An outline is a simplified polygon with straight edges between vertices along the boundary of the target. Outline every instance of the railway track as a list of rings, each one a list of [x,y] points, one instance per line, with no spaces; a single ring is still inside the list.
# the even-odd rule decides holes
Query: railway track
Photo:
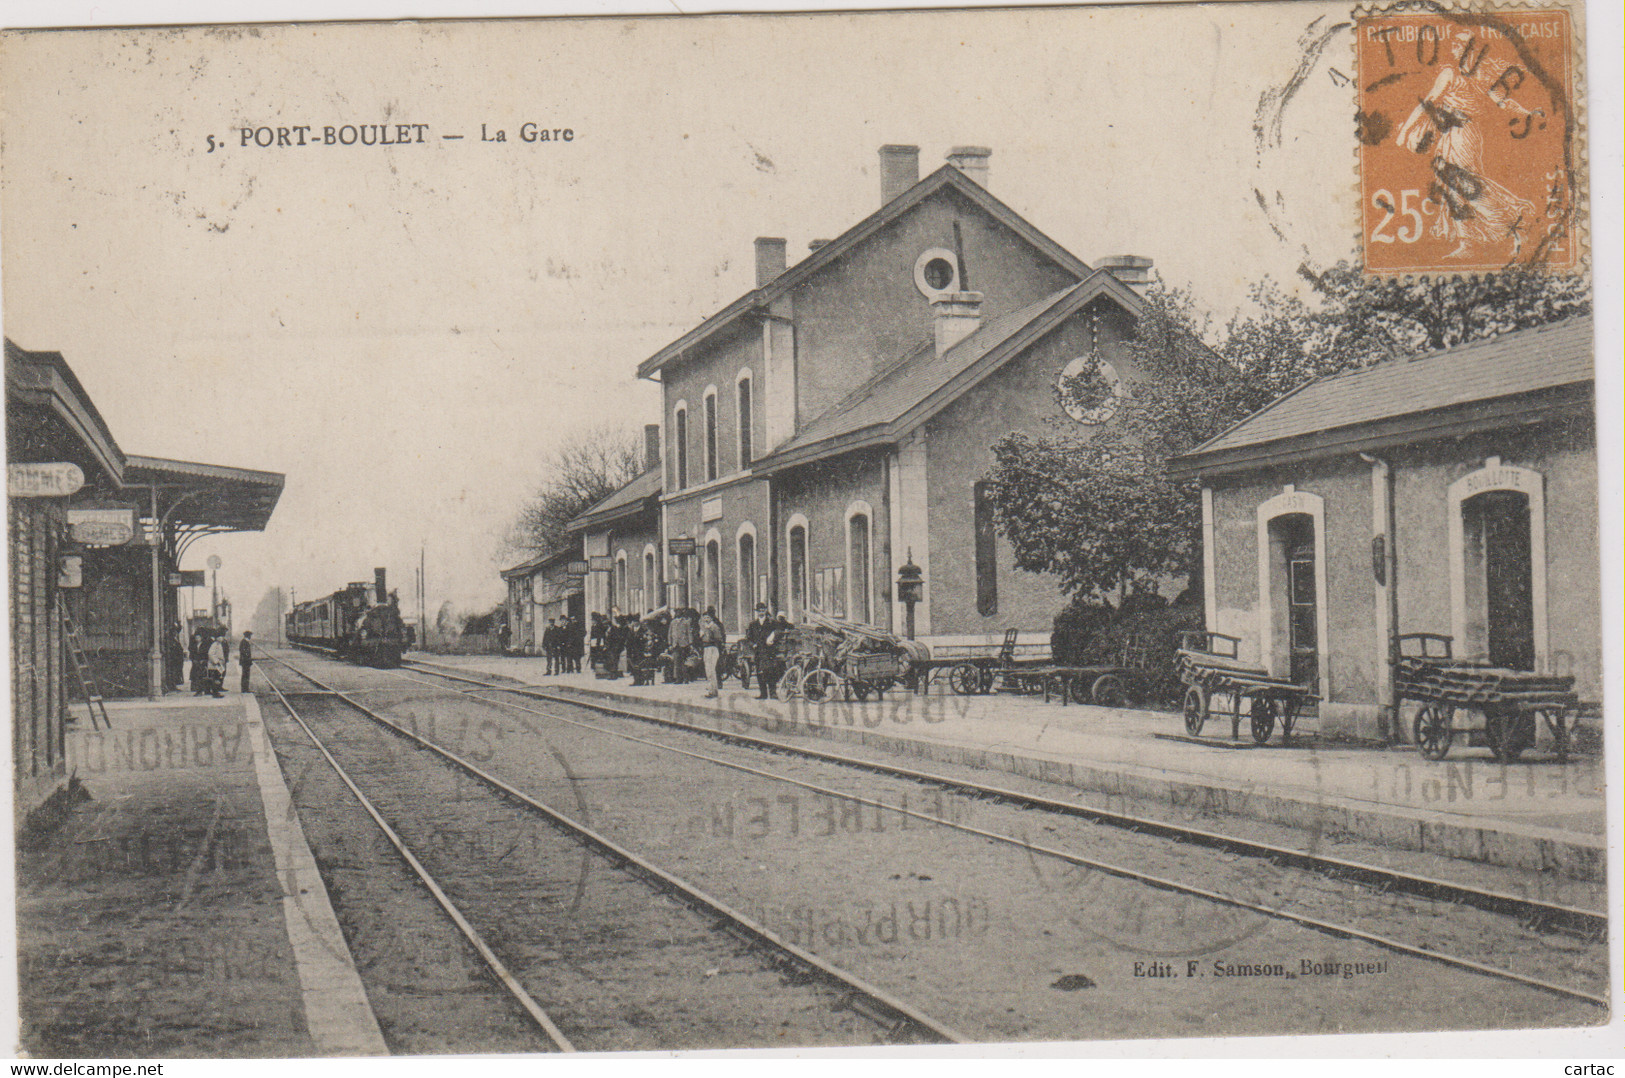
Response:
[[[514,1004],[540,1034],[544,1048],[573,1052],[577,1038],[537,999],[557,990],[500,953],[512,947],[515,925],[482,906],[481,893],[496,885],[464,875],[460,900],[456,886],[436,877],[427,855],[404,836],[413,807],[401,801],[390,812],[375,776],[358,782],[351,770],[380,770],[363,758],[359,768],[345,768],[339,755],[363,755],[352,745],[329,746],[294,705],[294,696],[340,706],[425,751],[438,764],[475,780],[477,788],[505,812],[542,820],[574,849],[586,848],[611,871],[598,876],[598,888],[621,892],[637,889],[643,897],[595,896],[594,906],[614,907],[623,914],[647,906],[651,894],[671,901],[690,924],[637,949],[664,948],[662,962],[708,969],[707,977],[739,964],[741,950],[752,959],[757,971],[742,977],[754,989],[768,982],[774,989],[730,996],[729,1007],[744,1010],[754,1001],[777,1038],[785,1035],[783,1015],[816,1012],[845,1016],[837,1021],[813,1021],[812,1028],[792,1031],[796,1035],[842,1044],[876,1042],[910,1044],[959,1043],[966,1038],[911,1005],[783,939],[763,925],[575,819],[543,803],[463,757],[399,725],[347,693],[327,685],[283,659],[266,657],[316,687],[315,693],[284,688],[259,671],[281,705],[370,818]],[[635,912],[620,923],[597,926],[604,936],[624,928],[624,921],[642,919]],[[483,827],[495,827],[489,805],[478,810]],[[591,960],[591,955],[566,955],[573,965]],[[796,1006],[786,1006],[783,995],[800,995]],[[574,909],[573,919],[591,920],[584,910]],[[400,759],[390,759],[388,770],[400,770]],[[668,1047],[677,1042],[669,1038],[650,1047]],[[576,923],[571,927],[578,939],[586,931]],[[785,1043],[762,1038],[763,1045]]]
[[[1054,800],[1020,791],[743,734],[704,728],[622,707],[561,696],[539,686],[505,685],[409,663],[418,672],[477,688],[452,690],[488,703],[521,711],[826,795],[879,806],[878,802],[811,782],[499,699],[509,694],[634,720],[759,751],[784,754],[926,784],[1027,809],[1037,809],[1172,842],[1216,850],[1306,872],[1340,884],[1355,884],[1369,891],[1416,897],[1453,907],[1470,906],[1542,932],[1561,932],[1594,943],[1606,936],[1606,916],[1593,911],[1225,835]],[[1027,838],[904,812],[982,838],[1023,848],[1032,857],[1047,858],[1210,902],[1285,921],[1334,938],[1359,941],[1398,954],[1521,985],[1553,995],[1607,1009],[1609,1000],[1600,993],[1449,953],[1425,941],[1411,942],[1324,917],[1310,916],[1274,903],[1256,901],[1120,863],[1034,843]]]

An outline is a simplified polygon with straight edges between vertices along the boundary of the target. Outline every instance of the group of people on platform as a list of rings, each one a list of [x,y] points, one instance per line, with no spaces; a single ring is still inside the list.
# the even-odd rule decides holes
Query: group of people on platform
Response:
[[[585,634],[577,618],[550,619],[540,641],[548,676],[579,673],[584,649],[593,672],[600,679],[611,680],[630,675],[635,684],[650,684],[658,674],[669,684],[682,684],[704,679],[706,699],[719,696],[721,679],[731,671],[724,669],[729,639],[714,607],[663,609],[644,615],[624,614],[614,607],[607,613],[593,613]],[[775,615],[766,604],[759,604],[746,631],[741,654],[748,656],[763,700],[774,696],[787,665],[784,651],[791,623],[782,611]]]
[[[546,675],[554,675],[580,672],[581,656],[585,641],[585,634],[578,618],[572,616],[565,618],[551,618],[543,632],[541,644],[546,661]]]
[[[221,627],[201,626],[194,630],[187,647],[183,650],[181,642],[181,626],[173,623],[165,648],[167,688],[179,689],[182,678],[183,657],[191,663],[187,683],[195,696],[209,695],[215,698],[223,697],[227,669],[232,655],[232,646],[229,631]],[[252,631],[244,631],[236,649],[240,675],[240,692],[248,693],[254,656]]]

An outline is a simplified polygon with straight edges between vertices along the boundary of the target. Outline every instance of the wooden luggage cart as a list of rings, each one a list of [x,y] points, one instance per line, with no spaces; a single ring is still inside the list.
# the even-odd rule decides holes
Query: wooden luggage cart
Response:
[[[1063,703],[1089,703],[1109,707],[1128,707],[1133,699],[1147,696],[1155,675],[1152,666],[1149,647],[1142,637],[1134,637],[1125,643],[1116,656],[1118,662],[1087,665],[1051,665],[1022,670],[1017,676],[1042,690],[1046,704],[1054,694]]]
[[[1214,632],[1182,631],[1176,662],[1179,678],[1187,687],[1182,704],[1186,733],[1198,737],[1209,715],[1213,695],[1228,696],[1232,721],[1231,738],[1238,739],[1243,699],[1250,700],[1251,735],[1255,743],[1264,745],[1279,722],[1282,745],[1289,744],[1293,727],[1305,700],[1318,699],[1308,688],[1269,674],[1265,669],[1237,660],[1238,638]]]
[[[1579,700],[1573,690],[1574,677],[1542,675],[1453,658],[1451,636],[1431,633],[1412,633],[1399,636],[1400,656],[1396,672],[1396,692],[1399,700],[1422,703],[1413,722],[1413,734],[1419,753],[1428,760],[1443,760],[1457,732],[1467,735],[1468,744],[1486,744],[1497,759],[1509,763],[1535,743],[1537,716],[1552,731],[1559,760],[1566,762],[1570,738],[1570,716],[1580,714]],[[1483,715],[1483,727],[1457,727],[1456,711],[1477,711]]]

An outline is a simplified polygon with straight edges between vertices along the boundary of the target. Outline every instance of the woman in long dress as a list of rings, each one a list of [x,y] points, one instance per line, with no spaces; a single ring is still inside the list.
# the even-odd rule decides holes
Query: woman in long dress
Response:
[[[1432,164],[1436,180],[1430,195],[1440,204],[1429,234],[1458,244],[1447,257],[1467,257],[1478,247],[1511,241],[1513,259],[1521,252],[1523,235],[1535,225],[1536,206],[1487,175],[1484,160],[1484,124],[1509,112],[1525,117],[1534,115],[1509,96],[1517,82],[1505,76],[1511,65],[1481,53],[1470,72],[1463,72],[1475,36],[1468,32],[1457,33],[1457,65],[1443,66],[1430,89],[1397,132],[1398,144],[1417,154],[1433,153]]]

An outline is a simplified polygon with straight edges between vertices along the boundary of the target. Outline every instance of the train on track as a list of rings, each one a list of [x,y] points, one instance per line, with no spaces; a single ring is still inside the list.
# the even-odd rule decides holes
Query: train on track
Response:
[[[385,569],[377,568],[373,582],[350,583],[343,589],[325,597],[297,603],[285,619],[286,640],[298,646],[329,652],[348,661],[380,667],[398,667],[404,653],[414,642],[414,632],[401,618],[397,593],[387,591]]]

